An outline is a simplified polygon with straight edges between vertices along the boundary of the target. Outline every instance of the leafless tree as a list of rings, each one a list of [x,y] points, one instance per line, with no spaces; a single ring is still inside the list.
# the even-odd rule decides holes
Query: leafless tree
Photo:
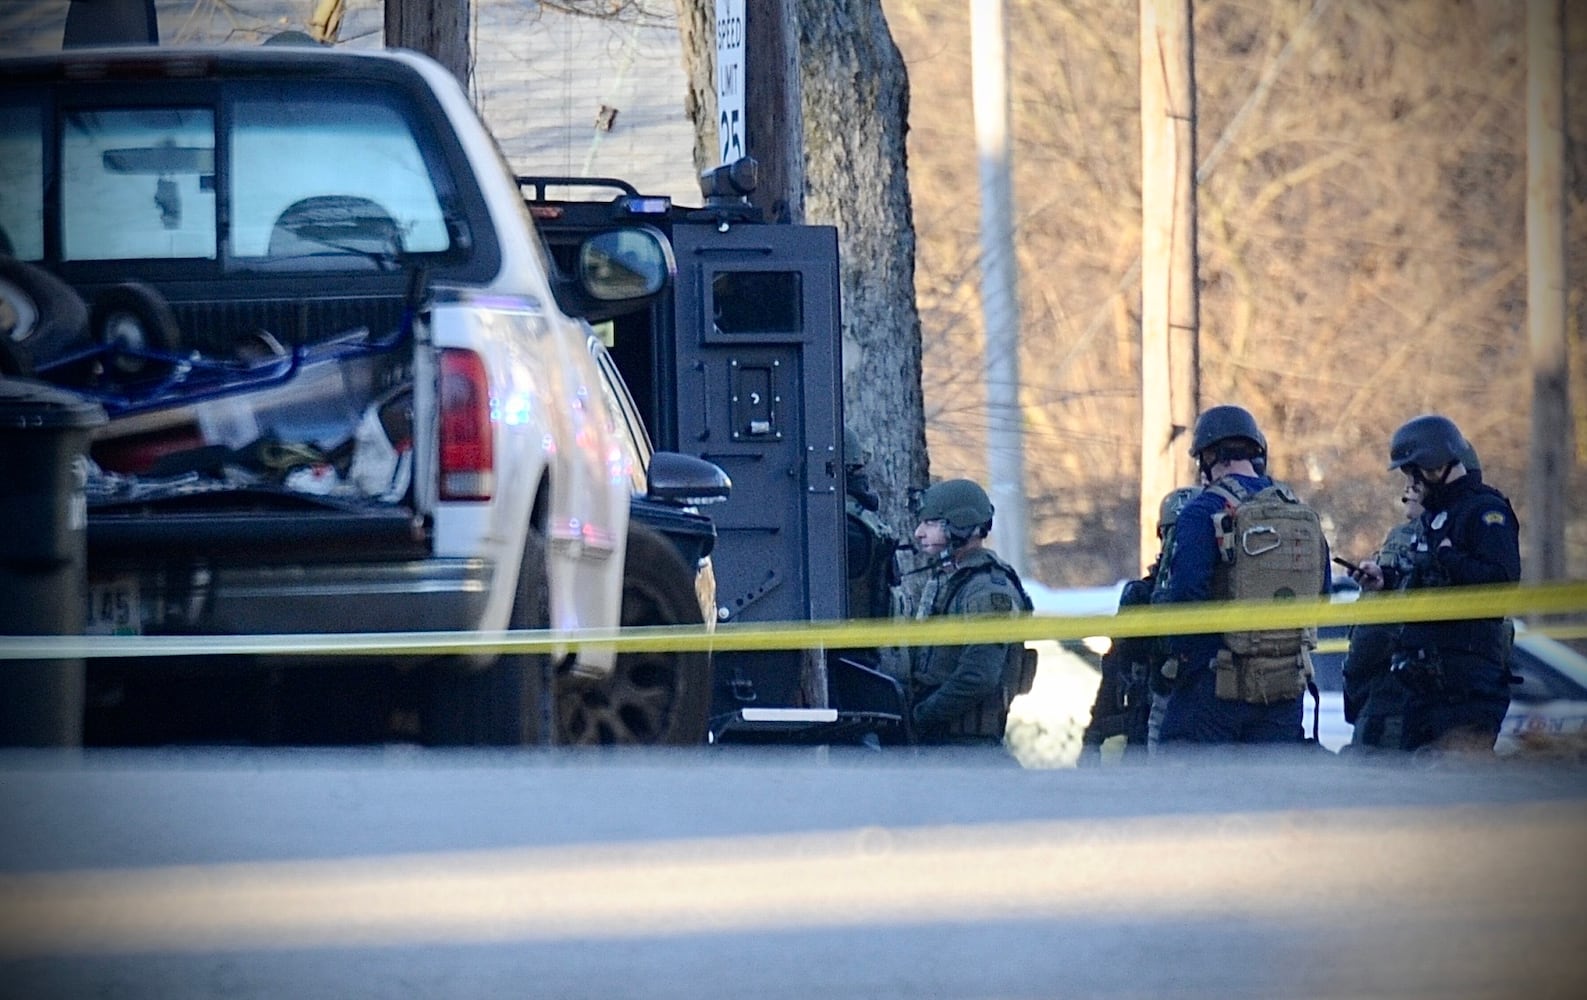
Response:
[[[1525,331],[1523,6],[1491,0],[1451,5],[1433,0],[1282,0],[1260,4],[1204,0],[1195,4],[1201,177],[1202,401],[1244,403],[1256,413],[1272,439],[1274,468],[1327,514],[1335,547],[1346,555],[1370,553],[1397,516],[1397,480],[1385,471],[1387,438],[1400,421],[1423,411],[1447,412],[1474,438],[1488,479],[1513,496],[1526,521],[1525,461],[1530,372]],[[1132,572],[1136,470],[1139,207],[1135,6],[1104,0],[1009,0],[1023,347],[1031,524],[1039,578],[1054,583],[1090,584]],[[934,467],[977,470],[984,436],[974,251],[977,246],[966,11],[960,0],[887,0],[888,11],[915,91],[910,134],[929,441]],[[1573,413],[1572,496],[1587,486],[1583,268],[1587,263],[1587,116],[1567,113],[1567,232]],[[1587,30],[1567,29],[1566,110],[1587,106]],[[1587,575],[1587,511],[1578,504],[1568,513],[1569,576]]]

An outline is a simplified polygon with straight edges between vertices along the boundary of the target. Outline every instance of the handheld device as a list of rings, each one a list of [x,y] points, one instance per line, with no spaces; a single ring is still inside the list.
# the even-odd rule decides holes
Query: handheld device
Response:
[[[1350,574],[1359,574],[1361,570],[1360,566],[1345,559],[1337,556],[1333,556],[1332,561],[1346,569]]]

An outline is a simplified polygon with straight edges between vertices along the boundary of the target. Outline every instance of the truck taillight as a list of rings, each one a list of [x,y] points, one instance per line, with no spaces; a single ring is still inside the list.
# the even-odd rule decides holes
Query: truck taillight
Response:
[[[442,500],[490,500],[494,493],[494,435],[492,423],[490,394],[483,360],[472,351],[449,349],[440,352],[440,462],[439,495]]]

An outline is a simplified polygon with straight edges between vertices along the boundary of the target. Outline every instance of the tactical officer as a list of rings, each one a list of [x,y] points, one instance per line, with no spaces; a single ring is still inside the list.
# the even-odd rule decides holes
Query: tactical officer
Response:
[[[1431,413],[1411,419],[1394,432],[1390,444],[1390,470],[1398,469],[1419,489],[1424,510],[1420,518],[1421,535],[1412,549],[1407,570],[1373,560],[1362,562],[1359,578],[1364,589],[1419,589],[1519,582],[1521,572],[1518,522],[1508,499],[1462,461],[1469,446],[1453,420]],[[1407,690],[1402,749],[1492,749],[1509,704],[1509,627],[1501,617],[1445,622],[1407,622],[1396,639],[1390,669]]]
[[[1391,676],[1390,670],[1395,642],[1403,626],[1398,623],[1359,624],[1351,628],[1349,649],[1343,665],[1345,720],[1354,726],[1350,749],[1364,752],[1400,751],[1403,740],[1403,721],[1408,692],[1398,678]],[[1401,497],[1405,520],[1390,530],[1372,562],[1387,569],[1403,587],[1412,572],[1412,555],[1421,539],[1422,487],[1419,482],[1407,483]],[[1468,472],[1481,472],[1477,453],[1467,442],[1458,456]],[[1360,582],[1360,572],[1351,575]]]
[[[850,618],[887,618],[894,612],[894,589],[899,583],[895,554],[898,548],[898,537],[879,515],[880,498],[872,489],[865,470],[866,460],[859,438],[852,429],[845,428],[843,450],[847,554],[848,612]]]
[[[936,564],[922,591],[916,616],[1014,614],[1030,611],[1032,607],[1016,572],[983,543],[993,524],[994,508],[984,490],[971,480],[955,479],[933,485],[923,493],[914,537],[919,551]],[[1023,643],[981,643],[968,645],[916,647],[910,657],[909,689],[914,737],[919,744],[1000,746],[1002,742],[1010,703],[1019,689],[1025,650]]]
[[[1343,665],[1343,696],[1345,721],[1354,727],[1350,747],[1357,751],[1399,751],[1402,741],[1406,690],[1389,671],[1395,641],[1402,626],[1396,623],[1366,623],[1353,626],[1349,634],[1349,647]],[[1391,567],[1404,578],[1411,566],[1410,558],[1420,538],[1421,490],[1419,484],[1409,484],[1401,494],[1405,519],[1389,531],[1380,548],[1371,561],[1380,566]]]
[[[896,555],[899,545],[897,536],[879,514],[880,498],[871,487],[865,469],[866,457],[859,438],[852,430],[845,427],[842,457],[845,475],[847,617],[854,619],[883,619],[904,614]],[[829,649],[829,670],[839,669],[844,660],[868,669],[881,671],[900,686],[896,696],[903,698],[902,684],[906,675],[907,651],[890,645]],[[884,741],[882,733],[867,733],[860,736],[860,744],[878,748]],[[890,731],[884,735],[890,742],[896,735]]]
[[[1222,404],[1202,412],[1193,429],[1191,451],[1208,486],[1182,508],[1163,558],[1153,604],[1199,602],[1236,596],[1219,592],[1230,577],[1224,559],[1220,525],[1229,518],[1230,498],[1250,498],[1277,485],[1266,474],[1268,443],[1252,415],[1242,407]],[[1288,661],[1289,677],[1284,685],[1274,685],[1274,695],[1256,701],[1247,696],[1244,678],[1233,693],[1226,690],[1218,675],[1226,666],[1245,671],[1245,662],[1228,646],[1227,633],[1168,636],[1167,643],[1171,661],[1163,670],[1174,678],[1162,721],[1160,738],[1165,749],[1171,744],[1300,743],[1303,737],[1301,651]],[[1318,531],[1318,551],[1307,556],[1320,559],[1314,591],[1307,582],[1294,592],[1326,593],[1329,584],[1326,551]],[[1280,489],[1289,502],[1299,504],[1287,487]]]
[[[1115,638],[1100,663],[1101,676],[1089,723],[1082,735],[1079,766],[1099,764],[1101,743],[1112,736],[1125,736],[1125,758],[1143,752],[1156,743],[1162,713],[1167,703],[1167,685],[1161,676],[1161,645],[1154,636]],[[1161,499],[1155,535],[1166,549],[1166,538],[1186,504],[1202,491],[1200,487],[1183,487],[1170,491]],[[1120,593],[1119,610],[1149,604],[1159,576],[1162,549],[1142,578],[1126,583]]]

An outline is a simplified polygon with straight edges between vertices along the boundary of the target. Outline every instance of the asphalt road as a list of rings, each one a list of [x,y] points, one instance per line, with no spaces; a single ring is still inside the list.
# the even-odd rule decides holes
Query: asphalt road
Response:
[[[1075,770],[1023,770],[986,759],[720,749],[693,753],[434,752],[401,748],[295,751],[237,750],[0,754],[0,997],[519,997],[590,998],[1503,997],[1587,997],[1586,769],[1502,761],[1462,766],[1368,766],[1319,757]]]

